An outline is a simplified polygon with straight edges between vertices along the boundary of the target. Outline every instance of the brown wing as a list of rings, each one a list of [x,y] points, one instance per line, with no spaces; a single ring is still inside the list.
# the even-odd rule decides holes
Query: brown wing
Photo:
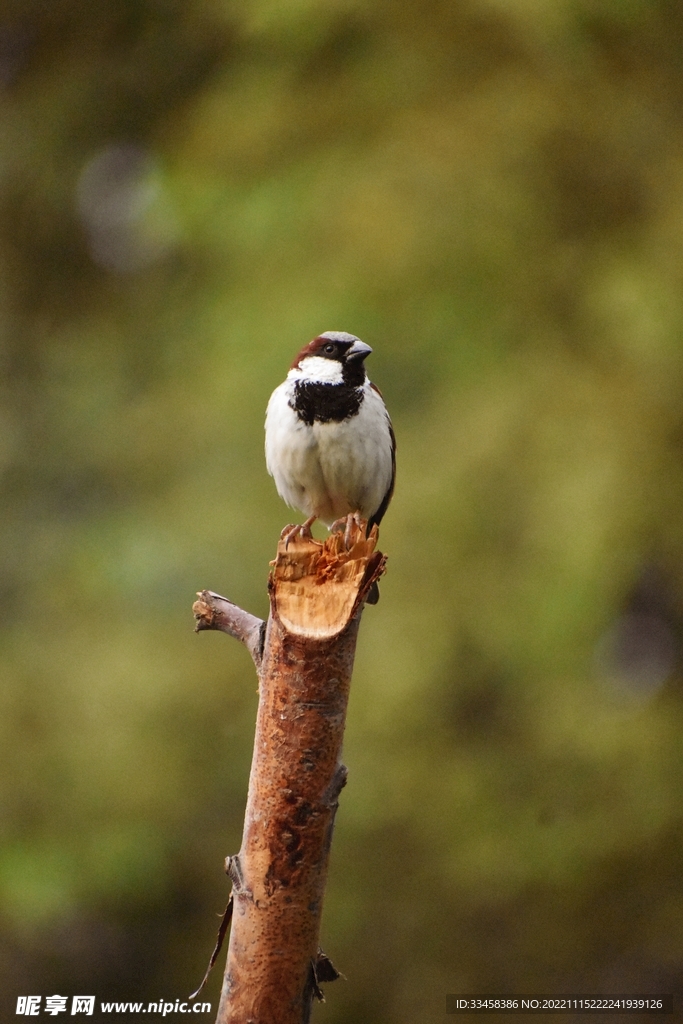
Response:
[[[392,474],[389,486],[378,509],[370,519],[368,523],[368,533],[374,524],[379,525],[383,517],[386,512],[394,492],[396,469],[396,443],[395,436],[391,422],[387,414],[389,422],[389,430],[391,441]],[[382,398],[381,392],[372,381],[369,386]]]

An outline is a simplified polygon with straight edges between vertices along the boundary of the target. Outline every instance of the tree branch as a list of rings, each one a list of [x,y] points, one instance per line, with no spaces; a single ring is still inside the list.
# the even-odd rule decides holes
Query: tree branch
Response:
[[[340,975],[318,945],[321,917],[334,819],[347,772],[340,759],[352,669],[362,608],[374,583],[384,571],[385,557],[375,550],[377,527],[366,537],[366,525],[350,519],[346,533],[331,535],[323,544],[303,537],[281,538],[269,581],[271,609],[264,637],[263,623],[220,596],[203,590],[195,607],[199,629],[221,629],[240,639],[251,651],[259,673],[259,705],[242,844],[238,854],[228,859],[228,871],[233,883],[233,911],[229,948],[217,1024],[309,1024],[313,998],[323,998],[319,983],[332,981]]]
[[[261,663],[266,624],[263,620],[240,608],[228,599],[208,590],[198,592],[198,599],[193,606],[193,611],[196,621],[195,632],[206,630],[217,630],[225,632],[242,642],[247,647],[258,670]]]

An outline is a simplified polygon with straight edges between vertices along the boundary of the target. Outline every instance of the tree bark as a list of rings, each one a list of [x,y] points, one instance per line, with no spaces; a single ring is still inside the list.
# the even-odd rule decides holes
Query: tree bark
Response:
[[[238,854],[227,859],[226,868],[233,884],[231,933],[217,1024],[307,1024],[314,996],[322,999],[320,981],[331,981],[339,975],[318,945],[332,830],[340,792],[346,781],[346,770],[340,759],[350,683],[361,612],[370,588],[384,571],[385,557],[375,550],[377,528],[365,537],[365,524],[350,519],[345,533],[334,533],[323,543],[295,536],[287,544],[284,531],[269,578],[270,614],[267,626],[225,599],[205,590],[194,607],[199,629],[223,629],[247,645],[259,672],[259,706],[242,845]]]

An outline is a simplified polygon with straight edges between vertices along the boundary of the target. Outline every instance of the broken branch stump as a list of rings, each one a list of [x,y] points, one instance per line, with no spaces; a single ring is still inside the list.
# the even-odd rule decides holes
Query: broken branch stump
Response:
[[[296,536],[287,543],[281,538],[269,580],[270,614],[267,625],[218,595],[204,590],[194,606],[198,629],[220,629],[240,639],[250,651],[259,675],[259,707],[241,851],[225,863],[233,885],[231,934],[217,1024],[307,1024],[314,996],[322,998],[319,983],[339,976],[318,945],[332,831],[339,794],[346,781],[346,769],[340,760],[351,676],[361,612],[372,585],[384,573],[385,557],[376,551],[377,527],[366,538],[366,523],[350,520],[345,533],[334,533],[323,543]]]

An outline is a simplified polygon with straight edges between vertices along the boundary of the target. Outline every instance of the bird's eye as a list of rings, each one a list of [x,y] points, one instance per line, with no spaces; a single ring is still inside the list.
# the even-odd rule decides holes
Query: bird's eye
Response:
[[[334,344],[330,343],[324,346],[324,352],[327,354],[332,354],[335,352],[335,348]]]

